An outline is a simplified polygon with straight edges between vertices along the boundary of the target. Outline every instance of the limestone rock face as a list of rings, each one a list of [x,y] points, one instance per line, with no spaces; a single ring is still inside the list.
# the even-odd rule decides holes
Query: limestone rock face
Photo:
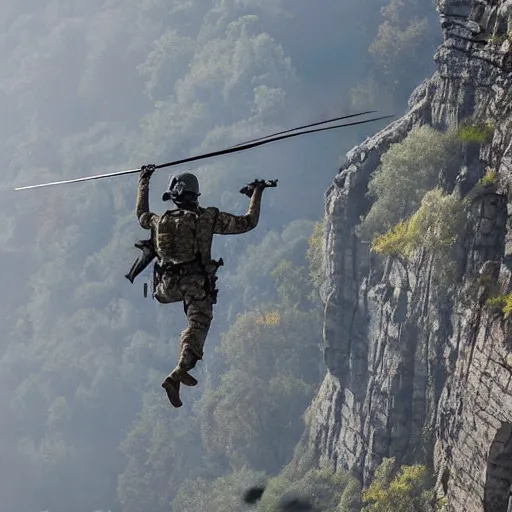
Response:
[[[326,195],[326,231],[324,245],[326,256],[324,355],[328,373],[308,413],[304,443],[313,448],[318,459],[329,462],[336,468],[354,470],[366,483],[383,457],[395,456],[403,463],[422,461],[433,464],[438,477],[439,496],[447,496],[450,511],[506,511],[512,477],[512,323],[489,309],[485,302],[497,290],[503,294],[511,292],[511,231],[509,225],[510,194],[512,179],[512,83],[510,45],[506,35],[510,23],[508,3],[488,0],[439,0],[437,5],[445,40],[434,56],[438,71],[412,93],[407,114],[347,153],[347,159]],[[355,228],[372,205],[366,194],[369,180],[390,145],[403,140],[413,127],[427,124],[440,129],[470,116],[497,119],[492,144],[466,146],[455,187],[465,196],[490,167],[497,172],[498,182],[475,199],[472,209],[471,230],[457,249],[458,269],[454,294],[443,293],[433,280],[433,257],[426,251],[420,251],[406,269],[398,262],[377,257],[355,236]]]

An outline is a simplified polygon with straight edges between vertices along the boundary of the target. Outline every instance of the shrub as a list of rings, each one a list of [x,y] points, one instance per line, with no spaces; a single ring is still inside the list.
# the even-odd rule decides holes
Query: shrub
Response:
[[[411,222],[407,221],[402,221],[382,235],[377,235],[372,242],[372,250],[379,254],[391,256],[408,257],[410,254],[413,247],[411,243],[409,227]]]
[[[496,188],[498,181],[498,174],[492,169],[487,167],[486,173],[475,185],[469,192],[465,199],[468,204],[472,204],[479,199],[486,193]]]
[[[411,217],[410,224],[410,229],[417,244],[425,247],[430,250],[435,251],[452,245],[458,238],[463,228],[466,217],[465,204],[460,201],[456,196],[444,193],[440,188],[436,188],[425,195],[417,212]]]
[[[486,187],[493,186],[497,184],[498,178],[496,171],[492,170],[491,168],[487,168],[486,170],[486,174],[478,181],[478,186],[482,187]]]
[[[500,296],[494,296],[487,299],[486,304],[489,309],[493,312],[501,312],[506,303],[506,296],[502,295],[498,295]]]
[[[419,206],[426,192],[435,187],[442,172],[451,168],[457,154],[455,150],[457,142],[452,133],[442,133],[427,126],[413,129],[401,143],[392,144],[388,151],[381,157],[381,164],[372,177],[368,187],[370,195],[376,198],[368,214],[357,229],[360,237],[369,241],[373,239],[375,235],[384,233],[412,214]]]
[[[460,127],[457,134],[458,138],[463,142],[472,142],[481,144],[486,143],[491,141],[494,131],[494,123],[490,121],[486,121],[486,122],[474,124],[470,124]]]
[[[506,296],[506,300],[503,308],[503,312],[505,316],[507,319],[512,312],[512,293]]]
[[[464,204],[454,196],[446,194],[441,189],[437,188],[426,193],[418,210],[408,219],[399,223],[382,235],[377,235],[372,242],[372,251],[384,255],[410,257],[412,253],[420,247],[424,247],[432,251],[438,251],[450,246],[456,241],[462,230],[466,218]]]
[[[503,314],[505,318],[508,318],[512,312],[512,293],[504,295],[498,295],[491,297],[486,301],[486,305],[491,312]]]

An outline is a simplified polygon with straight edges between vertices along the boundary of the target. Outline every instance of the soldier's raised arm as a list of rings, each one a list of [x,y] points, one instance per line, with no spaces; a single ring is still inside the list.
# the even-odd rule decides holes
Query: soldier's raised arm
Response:
[[[156,168],[152,165],[151,165],[141,167],[141,172],[139,176],[136,204],[136,214],[140,224],[143,229],[151,229],[151,221],[157,215],[149,211],[149,185],[150,179]]]
[[[261,201],[263,190],[263,186],[256,186],[251,196],[250,202],[247,214],[240,216],[224,212],[219,212],[214,228],[214,234],[228,235],[241,234],[245,233],[255,228],[259,221]]]

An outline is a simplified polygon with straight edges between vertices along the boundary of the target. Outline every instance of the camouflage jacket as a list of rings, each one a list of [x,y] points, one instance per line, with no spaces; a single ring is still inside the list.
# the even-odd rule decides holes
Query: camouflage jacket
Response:
[[[240,216],[220,211],[214,207],[205,208],[199,207],[194,211],[182,209],[169,210],[160,215],[153,213],[149,211],[149,178],[140,178],[138,186],[136,212],[141,227],[152,231],[155,245],[155,249],[160,265],[173,264],[179,264],[196,261],[199,255],[205,266],[211,263],[211,247],[214,234],[229,235],[246,233],[257,226],[259,219],[262,190],[256,190],[252,196],[247,214]]]

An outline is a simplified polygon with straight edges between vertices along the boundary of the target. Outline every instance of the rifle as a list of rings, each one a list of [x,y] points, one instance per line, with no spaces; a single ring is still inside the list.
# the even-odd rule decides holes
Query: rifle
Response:
[[[273,187],[277,187],[278,179],[268,181],[255,179],[254,181],[248,184],[241,189],[240,193],[247,196],[251,198],[256,187],[259,186],[263,188]]]
[[[132,284],[137,276],[150,264],[157,255],[153,243],[153,237],[146,240],[140,240],[135,243],[134,246],[142,251],[142,253],[135,261],[129,271],[125,276]]]

